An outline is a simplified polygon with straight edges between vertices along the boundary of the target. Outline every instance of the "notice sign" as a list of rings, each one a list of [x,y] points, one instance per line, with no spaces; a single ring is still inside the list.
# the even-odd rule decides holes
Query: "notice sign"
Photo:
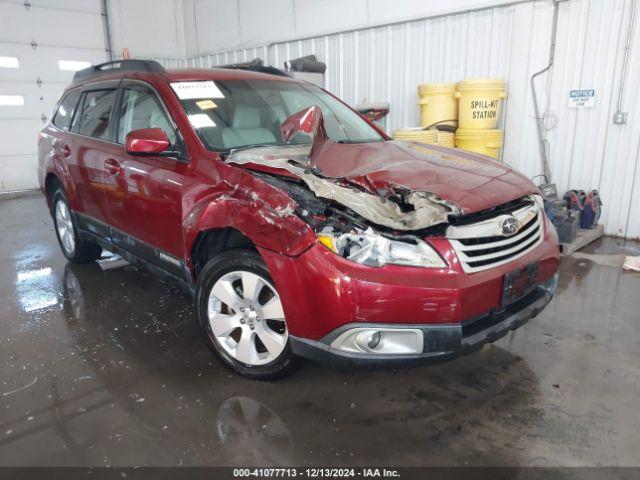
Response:
[[[577,108],[590,107],[594,106],[595,98],[595,89],[581,89],[579,90],[570,90],[569,95],[569,99],[568,106],[571,108]]]

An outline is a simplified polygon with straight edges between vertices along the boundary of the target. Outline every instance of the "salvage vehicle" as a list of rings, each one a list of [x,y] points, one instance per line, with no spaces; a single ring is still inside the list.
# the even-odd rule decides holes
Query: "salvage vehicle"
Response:
[[[208,347],[236,372],[254,379],[274,379],[291,372],[300,356],[350,366],[397,367],[449,360],[494,341],[535,317],[549,302],[556,291],[559,260],[557,236],[545,214],[541,194],[527,178],[505,165],[477,154],[437,146],[393,140],[331,94],[312,84],[291,78],[273,68],[267,73],[230,68],[169,70],[152,61],[126,60],[99,65],[77,72],[39,136],[39,181],[52,215],[61,250],[70,262],[80,263],[98,260],[103,249],[119,254],[130,263],[177,282],[194,295],[197,322]]]

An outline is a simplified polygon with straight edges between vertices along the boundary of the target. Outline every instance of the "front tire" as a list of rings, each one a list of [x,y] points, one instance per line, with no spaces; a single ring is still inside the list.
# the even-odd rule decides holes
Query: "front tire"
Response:
[[[57,189],[52,196],[52,215],[55,229],[58,240],[63,253],[70,262],[79,264],[93,261],[100,257],[102,249],[99,245],[79,238],[72,213],[65,195],[62,189]]]
[[[264,262],[256,252],[248,250],[229,250],[210,259],[199,276],[196,289],[196,312],[200,330],[207,345],[227,366],[245,377],[262,380],[273,380],[287,375],[295,368],[296,360],[289,343],[287,327],[280,299]]]

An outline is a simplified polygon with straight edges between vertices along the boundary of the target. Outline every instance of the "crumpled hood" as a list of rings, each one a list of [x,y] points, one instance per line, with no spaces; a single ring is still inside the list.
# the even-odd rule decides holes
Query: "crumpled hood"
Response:
[[[304,181],[316,196],[335,201],[349,208],[371,222],[394,229],[408,231],[417,230],[448,222],[449,215],[474,212],[494,207],[538,191],[536,187],[526,178],[499,163],[471,153],[427,145],[393,141],[359,144],[338,144],[328,140],[308,145],[266,146],[232,152],[225,161],[249,168],[273,168],[287,171]]]
[[[372,193],[383,194],[395,187],[405,188],[411,191],[430,192],[456,206],[464,213],[481,211],[539,191],[529,179],[503,164],[483,156],[460,150],[402,141],[386,141],[361,144],[329,144],[312,159],[312,166],[320,170],[326,177],[341,178],[367,189]]]

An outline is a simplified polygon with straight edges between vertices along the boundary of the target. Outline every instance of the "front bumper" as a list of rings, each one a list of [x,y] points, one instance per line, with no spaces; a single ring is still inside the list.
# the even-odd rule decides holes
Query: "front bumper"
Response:
[[[350,329],[362,327],[362,323],[353,323],[341,326],[318,341],[289,335],[291,346],[294,353],[310,359],[350,367],[388,368],[414,366],[446,361],[473,351],[487,343],[491,343],[523,325],[530,319],[538,315],[550,301],[556,292],[558,275],[557,273],[526,296],[502,309],[492,311],[458,324],[402,324],[402,328],[422,330],[423,338],[423,353],[404,355],[378,355],[370,353],[348,353],[331,347],[332,342],[339,336]],[[367,328],[399,328],[398,324],[381,324],[366,324]]]

